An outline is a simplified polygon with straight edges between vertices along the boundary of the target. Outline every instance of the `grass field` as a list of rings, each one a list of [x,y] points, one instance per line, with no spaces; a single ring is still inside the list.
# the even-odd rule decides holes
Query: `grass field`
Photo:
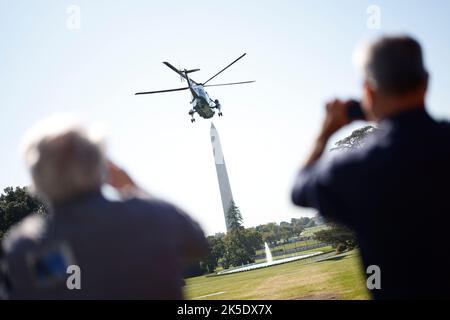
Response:
[[[360,264],[358,251],[354,250],[339,256],[333,256],[323,261],[299,261],[271,267],[241,273],[219,276],[208,277],[204,276],[192,278],[186,280],[185,294],[187,299],[221,299],[225,300],[236,299],[352,299],[369,299],[370,297],[365,286],[364,276]]]

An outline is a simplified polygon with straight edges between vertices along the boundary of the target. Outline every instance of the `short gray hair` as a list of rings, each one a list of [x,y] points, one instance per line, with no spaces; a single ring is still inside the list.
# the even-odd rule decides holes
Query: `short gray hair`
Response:
[[[74,121],[60,118],[54,118],[41,123],[30,131],[23,144],[23,150],[26,163],[31,173],[35,193],[51,205],[67,202],[77,197],[100,189],[105,171],[105,157],[102,142],[97,140],[83,127]]]
[[[408,92],[418,88],[422,85],[427,83],[428,77],[428,73],[424,65],[423,58],[422,49],[418,41],[409,36],[401,35],[399,36],[385,36],[372,43],[367,49],[364,58],[363,67],[366,79],[374,88],[391,94],[400,94]]]

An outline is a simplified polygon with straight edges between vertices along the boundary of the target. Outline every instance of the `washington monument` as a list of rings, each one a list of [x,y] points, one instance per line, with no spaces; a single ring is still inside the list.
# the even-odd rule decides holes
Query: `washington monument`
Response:
[[[223,154],[219,136],[214,124],[211,124],[210,134],[217,174],[221,196],[227,232],[230,230],[229,222],[227,218],[227,214],[231,205],[233,202],[233,198],[232,193],[225,162]]]

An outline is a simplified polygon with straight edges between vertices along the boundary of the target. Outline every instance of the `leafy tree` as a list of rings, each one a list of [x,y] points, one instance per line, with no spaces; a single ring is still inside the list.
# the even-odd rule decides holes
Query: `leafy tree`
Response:
[[[295,236],[296,237],[300,236],[300,234],[304,231],[305,227],[301,225],[293,225],[292,228],[292,232],[291,236]]]
[[[232,201],[229,209],[228,210],[227,215],[226,215],[228,223],[229,231],[233,232],[239,230],[243,228],[242,224],[243,222],[242,214],[240,213],[240,209],[235,205],[234,201]]]
[[[227,213],[228,232],[225,236],[223,240],[224,247],[223,262],[224,267],[227,268],[230,266],[237,266],[254,262],[254,257],[256,253],[256,249],[262,245],[262,235],[254,229],[245,229],[242,224],[243,223],[243,219],[239,209],[233,201]]]
[[[208,236],[207,239],[209,250],[208,255],[201,261],[201,265],[204,272],[211,273],[215,271],[215,269],[218,265],[219,260],[224,256],[225,250],[224,244],[222,236]]]
[[[305,225],[305,228],[309,228],[314,227],[316,226],[316,222],[314,220],[310,219],[310,222],[309,220],[308,224]]]
[[[298,219],[294,218],[291,219],[291,224],[296,227],[301,227],[303,232],[304,227],[305,228],[307,228],[315,226],[315,224],[314,220],[308,217],[302,217]]]
[[[287,242],[289,239],[295,235],[294,231],[294,227],[289,223],[288,223],[284,222],[286,223],[281,223],[279,229],[279,234],[280,240],[283,240],[283,242]]]
[[[30,195],[27,191],[27,187],[16,187],[15,189],[8,186],[0,196],[0,240],[10,227],[21,220],[28,215],[32,213],[45,214],[46,211],[44,205],[37,198]]]
[[[275,245],[281,241],[287,242],[290,238],[299,236],[303,232],[306,227],[314,226],[315,222],[309,218],[292,218],[290,222],[281,222],[279,225],[273,222],[268,224],[260,225],[255,228],[261,234],[263,241],[271,245]]]
[[[357,244],[356,238],[354,233],[348,228],[340,224],[330,223],[331,227],[330,229],[320,230],[314,234],[314,238],[319,241],[331,244],[334,248],[338,248],[344,246],[349,249],[353,249]]]
[[[224,238],[224,243],[225,251],[224,255],[223,264],[224,268],[227,268],[231,266],[238,266],[255,262],[254,258],[256,254],[256,250],[261,246],[263,242],[262,237],[260,233],[254,229],[239,229],[241,230],[229,232]]]
[[[274,244],[278,241],[280,240],[279,226],[275,223],[267,223],[269,224],[262,225],[255,227],[256,231],[260,232],[262,237],[263,241],[268,243],[270,244]]]

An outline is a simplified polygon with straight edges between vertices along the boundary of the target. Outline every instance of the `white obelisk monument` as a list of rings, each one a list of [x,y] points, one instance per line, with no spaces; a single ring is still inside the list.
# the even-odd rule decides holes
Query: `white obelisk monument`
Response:
[[[227,214],[230,207],[233,201],[232,193],[228,175],[220,141],[218,133],[213,123],[211,125],[210,134],[217,174],[222,203],[224,214],[227,231],[229,231],[229,224],[227,220]]]

